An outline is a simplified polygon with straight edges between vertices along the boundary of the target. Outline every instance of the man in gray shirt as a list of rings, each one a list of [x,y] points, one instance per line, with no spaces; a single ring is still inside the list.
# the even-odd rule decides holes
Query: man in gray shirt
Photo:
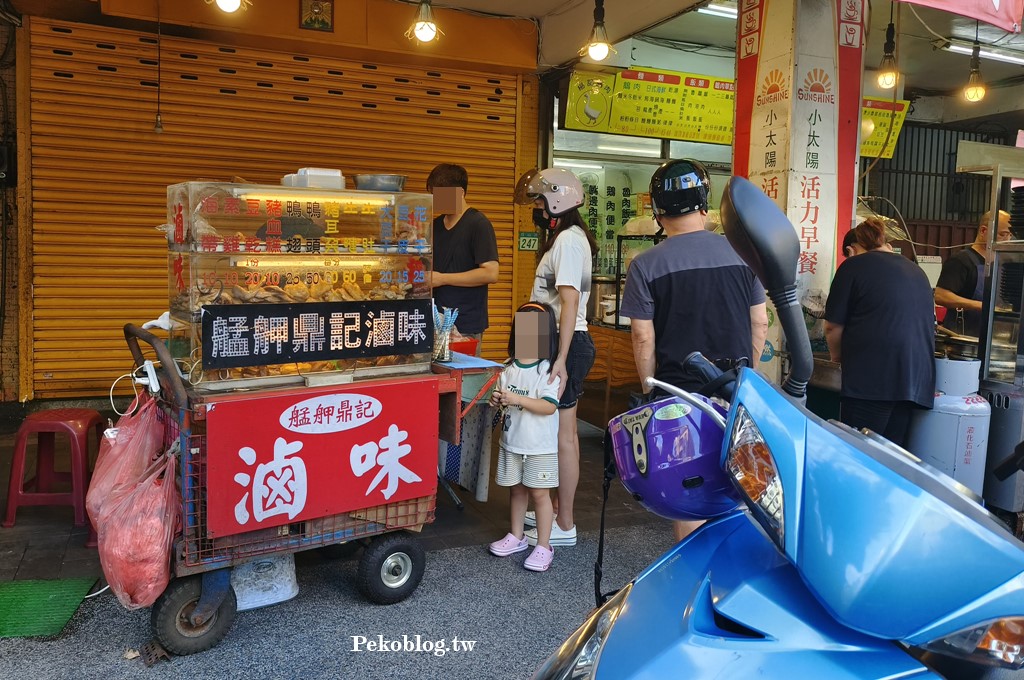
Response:
[[[662,165],[652,177],[650,189],[655,218],[668,236],[663,242],[637,256],[629,267],[620,313],[631,320],[631,333],[635,362],[642,385],[649,376],[693,392],[703,385],[683,371],[683,361],[691,352],[698,351],[725,371],[744,358],[755,367],[765,344],[768,324],[764,289],[753,273],[733,250],[725,237],[705,230],[711,179],[701,163],[691,160],[675,160]],[[677,540],[691,533],[701,522],[675,522]]]

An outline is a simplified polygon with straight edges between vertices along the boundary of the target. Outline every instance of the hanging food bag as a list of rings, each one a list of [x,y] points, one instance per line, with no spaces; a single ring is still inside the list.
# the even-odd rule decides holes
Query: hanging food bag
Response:
[[[102,437],[98,456],[86,498],[86,508],[94,528],[99,532],[104,508],[116,487],[136,484],[161,450],[164,437],[164,426],[155,400],[145,390],[135,403],[139,408],[121,417],[116,425],[116,435],[112,438],[106,436]]]
[[[166,588],[170,578],[170,561],[173,538],[180,517],[181,503],[175,477],[176,455],[166,455],[146,471],[142,479],[132,488],[117,488],[105,506],[98,535],[99,556],[104,575],[112,590],[122,605],[129,609],[151,606]]]

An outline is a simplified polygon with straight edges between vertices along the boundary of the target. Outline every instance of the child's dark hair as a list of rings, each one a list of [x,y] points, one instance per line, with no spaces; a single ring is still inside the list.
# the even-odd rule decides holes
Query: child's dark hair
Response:
[[[557,316],[551,306],[545,303],[532,301],[520,306],[516,311],[517,315],[520,312],[543,313],[547,315],[549,320],[549,326],[548,330],[549,340],[549,350],[547,358],[549,362],[548,372],[550,372],[551,365],[558,354],[559,338],[557,324]],[[508,354],[510,358],[515,358],[515,316],[514,314],[508,342]]]

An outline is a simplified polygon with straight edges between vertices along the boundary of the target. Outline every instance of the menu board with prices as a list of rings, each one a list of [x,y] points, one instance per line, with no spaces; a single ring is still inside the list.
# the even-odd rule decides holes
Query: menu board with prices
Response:
[[[909,100],[892,100],[872,98],[863,98],[862,118],[873,122],[874,126],[872,134],[861,140],[860,153],[862,157],[880,157],[891,160],[909,107]]]
[[[735,91],[735,80],[687,73],[645,68],[624,70],[614,76],[587,72],[574,72],[570,80],[568,103],[564,126],[569,129],[604,132],[634,136],[731,145]]]

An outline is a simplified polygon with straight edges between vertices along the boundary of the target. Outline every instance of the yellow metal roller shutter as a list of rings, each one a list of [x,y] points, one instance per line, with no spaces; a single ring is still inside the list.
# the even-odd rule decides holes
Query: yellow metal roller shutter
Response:
[[[500,281],[490,289],[491,325],[484,342],[487,355],[502,356],[511,317],[514,213],[510,195],[516,179],[517,99],[521,83],[515,76],[430,70],[225,46],[164,36],[160,50],[160,103],[164,133],[153,132],[157,101],[157,43],[151,34],[34,18],[30,23],[30,223],[23,226],[31,248],[33,307],[31,338],[23,370],[31,379],[32,398],[102,395],[131,362],[119,330],[125,322],[142,322],[156,316],[167,307],[165,244],[154,228],[165,221],[165,186],[196,178],[278,183],[281,176],[303,166],[338,167],[348,176],[363,172],[395,172],[409,175],[407,190],[423,191],[426,175],[438,161],[463,164],[470,174],[469,200],[495,223],[503,268]]]

